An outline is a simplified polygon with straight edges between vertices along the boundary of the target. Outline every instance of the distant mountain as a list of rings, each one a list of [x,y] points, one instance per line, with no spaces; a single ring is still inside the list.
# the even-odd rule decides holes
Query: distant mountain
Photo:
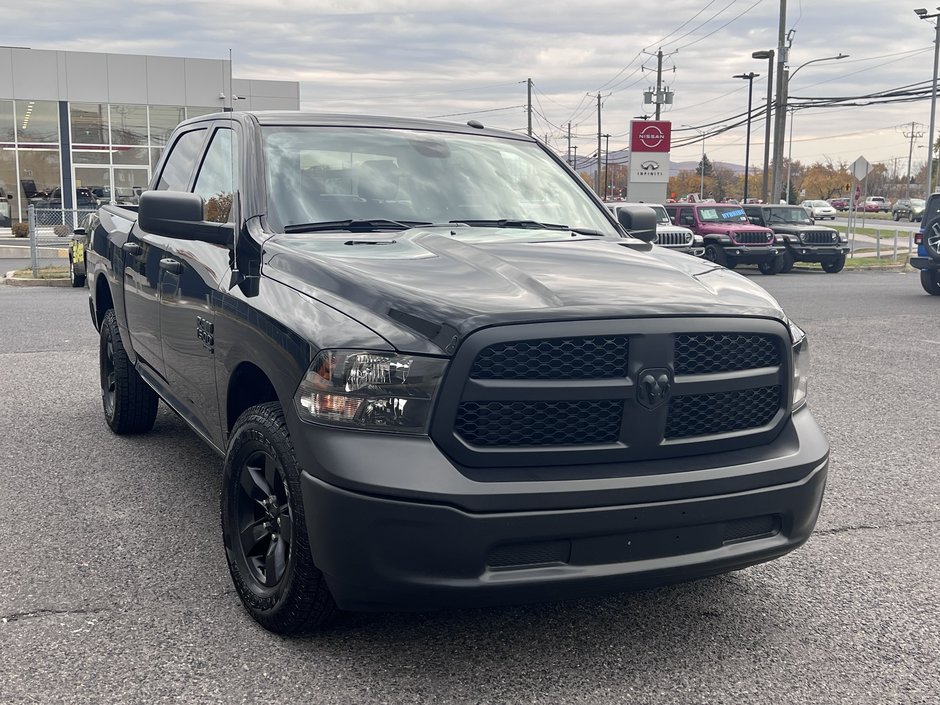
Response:
[[[697,171],[700,160],[695,161],[671,162],[670,177],[675,176],[681,171]],[[712,161],[713,167],[729,168],[734,174],[743,174],[745,170],[744,166],[732,163]]]

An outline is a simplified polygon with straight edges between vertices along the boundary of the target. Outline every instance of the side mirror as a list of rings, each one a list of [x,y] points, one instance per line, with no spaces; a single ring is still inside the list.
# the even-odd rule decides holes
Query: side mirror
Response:
[[[620,206],[617,211],[617,218],[619,223],[631,236],[646,242],[652,242],[656,237],[656,215],[652,208],[644,206]]]
[[[220,223],[208,222],[203,219],[204,203],[201,197],[193,193],[169,191],[145,191],[140,195],[138,209],[138,226],[146,232],[167,237],[231,246],[234,239],[234,226],[230,223]]]

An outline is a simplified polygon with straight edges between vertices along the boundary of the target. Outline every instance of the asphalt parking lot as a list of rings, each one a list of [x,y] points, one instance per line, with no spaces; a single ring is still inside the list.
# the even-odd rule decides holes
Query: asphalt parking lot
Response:
[[[151,435],[116,438],[102,421],[97,375],[97,336],[89,321],[86,290],[0,288],[0,475],[4,557],[0,569],[0,703],[446,703],[939,703],[940,695],[940,447],[935,416],[940,389],[940,299],[924,294],[914,273],[846,272],[836,275],[797,271],[780,277],[750,276],[770,290],[811,337],[810,405],[833,445],[829,484],[817,531],[806,546],[776,561],[725,576],[637,593],[559,604],[439,613],[354,616],[320,637],[291,641],[264,632],[243,612],[231,586],[221,546],[218,513],[219,460],[164,406]]]

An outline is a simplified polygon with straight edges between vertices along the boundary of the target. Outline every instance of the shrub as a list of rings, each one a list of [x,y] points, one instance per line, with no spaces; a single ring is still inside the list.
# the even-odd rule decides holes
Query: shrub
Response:
[[[22,222],[16,222],[11,225],[13,237],[18,238],[27,237],[29,234],[29,228],[28,223]]]

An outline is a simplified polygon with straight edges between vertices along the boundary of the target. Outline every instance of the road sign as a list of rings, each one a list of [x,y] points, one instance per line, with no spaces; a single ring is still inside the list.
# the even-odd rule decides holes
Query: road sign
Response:
[[[856,179],[863,180],[871,170],[872,166],[863,156],[859,156],[850,166],[850,170]]]

